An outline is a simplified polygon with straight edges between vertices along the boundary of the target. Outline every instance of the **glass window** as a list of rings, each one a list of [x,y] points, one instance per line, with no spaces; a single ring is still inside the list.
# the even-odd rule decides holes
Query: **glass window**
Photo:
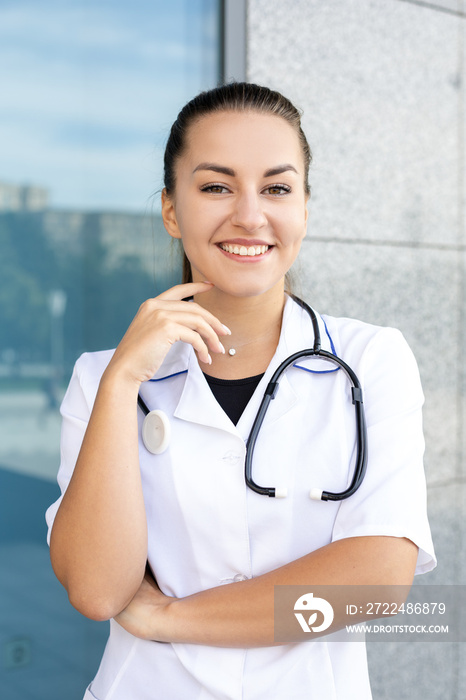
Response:
[[[74,363],[80,352],[115,346],[142,301],[179,280],[177,255],[161,225],[158,194],[162,179],[162,155],[168,129],[181,106],[199,90],[217,85],[221,73],[221,0],[91,0],[1,0],[0,5],[0,50],[2,109],[0,117],[0,494],[0,694],[10,700],[79,700],[95,672],[107,634],[107,623],[93,623],[75,612],[50,567],[43,512],[57,498],[56,474],[59,463],[59,406]]]

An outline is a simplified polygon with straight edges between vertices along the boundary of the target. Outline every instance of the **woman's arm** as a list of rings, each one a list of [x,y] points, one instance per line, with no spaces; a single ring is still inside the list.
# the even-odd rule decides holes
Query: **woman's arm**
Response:
[[[82,614],[94,619],[107,619],[115,615],[129,603],[137,591],[143,578],[147,556],[147,527],[139,465],[137,411],[137,397],[140,384],[154,375],[173,343],[180,340],[193,346],[202,362],[209,362],[209,351],[222,352],[219,336],[229,332],[212,314],[195,304],[183,302],[182,298],[210,290],[213,286],[207,282],[177,286],[143,304],[114,354],[102,378],[74,471],[53,524],[50,543],[52,564],[58,578],[68,591],[70,601]]]
[[[163,595],[152,581],[147,577],[133,601],[116,619],[123,627],[136,636],[163,642],[176,642],[229,647],[258,647],[296,641],[296,638],[274,641],[274,593],[276,585],[335,586],[378,586],[391,587],[392,600],[381,601],[401,603],[400,592],[406,597],[413,579],[417,556],[417,547],[409,540],[401,538],[372,536],[339,540],[286,565],[256,578],[213,588],[181,599],[169,598]],[[336,631],[348,622],[336,609],[332,631]],[[372,594],[377,597],[376,588]]]
[[[71,602],[80,612],[95,619],[103,619],[115,612],[129,600],[143,578],[147,551],[147,529],[138,458],[137,385],[126,384],[110,372],[102,378],[72,478],[64,496],[53,525],[50,542],[51,560],[56,576],[66,588]]]

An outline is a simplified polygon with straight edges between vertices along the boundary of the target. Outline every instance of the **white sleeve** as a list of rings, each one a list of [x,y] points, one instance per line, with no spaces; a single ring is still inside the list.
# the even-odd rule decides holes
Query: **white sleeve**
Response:
[[[59,499],[49,507],[46,513],[46,520],[48,527],[47,540],[49,544],[52,526],[64,493],[70,482],[90,416],[91,408],[88,404],[81,383],[82,372],[87,360],[87,353],[77,361],[66,393],[60,408],[62,417],[61,440],[60,444],[61,460],[57,478],[61,493]]]
[[[379,331],[368,344],[359,367],[359,378],[362,385],[367,428],[368,461],[365,479],[356,494],[341,503],[334,526],[332,540],[361,536],[391,536],[408,538],[418,546],[419,550],[416,573],[423,573],[435,568],[436,562],[426,509],[426,488],[423,464],[424,442],[422,427],[422,407],[424,399],[416,362],[410,349],[400,332],[389,328]]]

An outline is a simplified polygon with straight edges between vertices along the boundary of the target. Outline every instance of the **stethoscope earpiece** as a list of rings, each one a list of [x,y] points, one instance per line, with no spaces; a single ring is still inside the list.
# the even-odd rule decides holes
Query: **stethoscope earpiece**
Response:
[[[283,488],[285,487],[281,488],[275,488],[275,493],[274,497],[277,498],[287,498],[288,492],[287,488]]]

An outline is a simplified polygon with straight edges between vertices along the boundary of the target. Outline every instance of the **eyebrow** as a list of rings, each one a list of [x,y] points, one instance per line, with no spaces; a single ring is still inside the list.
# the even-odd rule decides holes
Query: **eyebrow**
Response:
[[[233,169],[213,163],[209,163],[205,162],[200,164],[194,169],[193,174],[198,171],[208,170],[229,176],[235,177],[236,173]],[[278,175],[288,171],[292,171],[298,174],[298,172],[294,166],[290,164],[283,164],[276,167],[269,169],[264,173],[264,177],[270,177]]]
[[[292,171],[298,174],[298,172],[294,166],[290,164],[283,164],[271,169],[267,170],[264,174],[265,177],[269,177],[278,175],[288,171]]]

